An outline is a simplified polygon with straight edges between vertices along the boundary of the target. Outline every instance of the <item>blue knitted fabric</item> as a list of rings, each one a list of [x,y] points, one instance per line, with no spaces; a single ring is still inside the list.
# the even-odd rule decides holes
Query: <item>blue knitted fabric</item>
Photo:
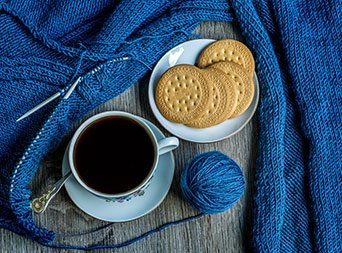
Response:
[[[206,20],[223,21],[236,21],[255,57],[261,91],[261,98],[258,115],[259,128],[259,145],[255,184],[253,235],[253,247],[256,252],[342,252],[342,160],[342,142],[341,33],[342,7],[340,1],[306,0],[260,0],[255,2],[239,0],[187,0],[183,1],[149,0],[79,0],[75,1],[59,0],[0,0],[0,195],[0,226],[44,244],[52,244],[56,233],[39,227],[34,224],[29,206],[31,194],[29,185],[41,161],[49,150],[56,147],[73,122],[95,107],[123,92],[145,74],[167,50],[184,41],[199,23]],[[15,119],[59,90],[63,95],[78,76],[83,79],[68,99],[58,99],[17,124]]]

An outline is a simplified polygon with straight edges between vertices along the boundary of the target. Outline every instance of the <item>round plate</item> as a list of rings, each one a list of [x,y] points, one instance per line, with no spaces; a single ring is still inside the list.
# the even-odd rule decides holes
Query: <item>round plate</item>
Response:
[[[120,222],[129,221],[140,217],[154,210],[163,200],[166,196],[171,185],[174,173],[174,169],[175,165],[173,153],[169,152],[160,156],[158,165],[154,176],[151,181],[150,186],[145,190],[145,194],[131,199],[130,201],[121,203],[113,202],[109,202],[96,196],[89,192],[80,185],[73,176],[66,182],[65,187],[71,199],[75,204],[77,206],[86,213],[98,219],[111,222]],[[165,137],[157,127],[146,119],[145,121],[156,135],[157,141]],[[62,170],[64,176],[70,169],[67,158],[67,155],[64,155]],[[67,154],[67,149],[65,154]]]
[[[256,110],[259,98],[259,88],[257,76],[254,73],[255,94],[250,106],[244,113],[237,117],[232,119],[229,119],[220,124],[207,128],[199,129],[190,127],[172,122],[166,119],[159,111],[155,101],[155,88],[162,74],[169,68],[178,64],[195,64],[198,57],[204,48],[215,41],[211,39],[199,39],[185,42],[175,47],[165,54],[159,61],[155,67],[150,78],[148,94],[151,108],[155,116],[162,126],[176,136],[182,139],[194,142],[203,143],[215,142],[229,137],[237,133],[247,124],[254,114]]]

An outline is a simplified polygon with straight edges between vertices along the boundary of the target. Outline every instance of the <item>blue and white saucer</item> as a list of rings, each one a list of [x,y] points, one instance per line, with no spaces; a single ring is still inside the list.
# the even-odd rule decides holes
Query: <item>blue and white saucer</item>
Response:
[[[133,220],[143,216],[155,209],[165,198],[170,188],[173,178],[175,165],[173,153],[169,152],[160,156],[158,166],[152,179],[149,187],[145,190],[145,194],[142,196],[138,196],[122,203],[114,202],[109,202],[96,196],[89,192],[80,185],[73,176],[65,183],[65,188],[74,204],[86,213],[98,219],[111,222],[121,222]],[[165,137],[161,131],[152,123],[146,120],[145,120],[148,125],[155,134],[158,141],[159,140]],[[62,172],[64,176],[70,169],[67,157],[67,149],[63,159]]]

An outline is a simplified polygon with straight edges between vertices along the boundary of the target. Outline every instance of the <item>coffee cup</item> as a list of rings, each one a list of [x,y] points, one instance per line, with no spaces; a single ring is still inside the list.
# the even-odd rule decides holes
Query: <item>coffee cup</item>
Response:
[[[134,197],[143,195],[155,173],[160,156],[177,148],[179,144],[177,137],[167,137],[158,141],[154,133],[142,118],[129,113],[118,111],[108,111],[93,116],[84,122],[76,131],[71,140],[68,152],[68,161],[73,175],[80,185],[93,194],[108,201],[122,202],[128,201]]]

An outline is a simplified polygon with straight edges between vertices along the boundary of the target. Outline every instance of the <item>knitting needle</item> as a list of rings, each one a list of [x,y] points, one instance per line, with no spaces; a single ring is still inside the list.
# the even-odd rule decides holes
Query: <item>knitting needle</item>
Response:
[[[35,112],[43,107],[57,98],[61,96],[61,92],[58,92],[56,93],[33,108],[31,109],[15,121],[18,122],[34,113]],[[78,84],[82,79],[82,77],[79,77],[70,87],[66,93],[63,98],[66,99],[68,99]]]
[[[58,92],[56,93],[47,99],[30,110],[15,121],[18,122],[25,118],[29,116],[46,105],[60,96],[61,96],[61,92]],[[78,77],[78,78],[70,87],[66,93],[63,98],[66,99],[68,99],[71,94],[74,90],[78,84],[83,78],[84,77]],[[129,57],[119,57],[121,58],[114,59],[108,62],[113,62],[129,60]],[[97,72],[101,69],[101,66],[98,66],[89,73],[94,74]],[[150,67],[143,62],[139,60],[139,62],[143,63],[146,67],[150,69]]]
[[[78,84],[82,79],[82,77],[78,77],[78,78],[70,87],[64,96],[63,99],[67,99],[69,98],[71,94],[74,90]]]
[[[44,101],[28,111],[26,113],[16,120],[16,122],[18,122],[34,113],[35,112],[46,105],[60,96],[61,94],[62,93],[58,92],[56,93]]]

